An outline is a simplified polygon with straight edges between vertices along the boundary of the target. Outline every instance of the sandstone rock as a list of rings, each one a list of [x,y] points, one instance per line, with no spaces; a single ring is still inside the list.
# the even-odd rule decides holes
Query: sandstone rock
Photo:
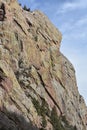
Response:
[[[16,0],[4,0],[5,9],[6,13],[6,17],[0,24],[0,129],[23,130],[30,130],[28,129],[36,130],[40,129],[41,130],[72,130],[87,130],[87,108],[83,99],[79,94],[75,76],[75,71],[73,66],[68,60],[60,51],[60,47],[62,36],[58,29],[55,28],[55,27],[44,14],[39,11],[28,12],[22,9],[19,5]],[[0,0],[0,4],[2,1]]]

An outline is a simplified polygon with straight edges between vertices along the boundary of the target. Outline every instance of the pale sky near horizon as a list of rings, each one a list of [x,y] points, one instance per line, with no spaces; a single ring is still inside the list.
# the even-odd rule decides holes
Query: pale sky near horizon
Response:
[[[74,66],[76,71],[76,75],[78,87],[80,93],[84,98],[87,105],[87,88],[86,90],[87,83],[87,79],[86,75],[87,69],[87,32],[87,0],[17,0],[24,5],[24,4],[32,10],[38,9],[45,13],[56,27],[60,30],[63,36],[62,42],[61,45],[61,52],[71,61]]]

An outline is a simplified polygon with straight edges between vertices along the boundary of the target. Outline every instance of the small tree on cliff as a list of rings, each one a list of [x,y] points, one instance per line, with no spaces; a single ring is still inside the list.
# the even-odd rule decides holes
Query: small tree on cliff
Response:
[[[23,8],[23,9],[27,11],[30,11],[30,8],[27,8],[25,4]]]

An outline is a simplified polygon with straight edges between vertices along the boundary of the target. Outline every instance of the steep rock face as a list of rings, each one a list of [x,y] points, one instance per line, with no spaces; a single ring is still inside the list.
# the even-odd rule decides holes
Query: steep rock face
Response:
[[[77,87],[75,75],[75,71],[72,64],[68,60],[60,51],[60,45],[62,37],[60,32],[54,26],[44,14],[38,11],[29,12],[22,9],[19,5],[16,0],[6,0],[2,1],[0,0],[0,8],[3,2],[5,9],[1,8],[0,19],[0,129],[6,129],[19,130],[17,129],[24,130],[32,129],[39,130],[37,129],[46,130],[87,130],[87,108],[82,97],[79,93]]]

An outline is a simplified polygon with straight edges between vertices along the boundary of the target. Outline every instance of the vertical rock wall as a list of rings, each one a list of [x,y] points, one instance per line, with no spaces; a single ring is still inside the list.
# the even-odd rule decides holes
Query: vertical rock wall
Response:
[[[29,129],[52,130],[87,130],[87,108],[82,97],[79,93],[77,87],[75,75],[75,71],[72,64],[68,60],[60,51],[60,47],[62,36],[58,29],[54,27],[54,26],[44,14],[39,11],[35,11],[31,12],[24,10],[19,5],[16,0],[9,0],[5,1],[0,1],[0,6],[3,2],[5,8],[5,12],[4,19],[0,21],[0,120],[0,129],[16,129],[25,130]],[[4,12],[3,8],[1,12]],[[0,16],[2,16],[2,13],[0,13]]]

